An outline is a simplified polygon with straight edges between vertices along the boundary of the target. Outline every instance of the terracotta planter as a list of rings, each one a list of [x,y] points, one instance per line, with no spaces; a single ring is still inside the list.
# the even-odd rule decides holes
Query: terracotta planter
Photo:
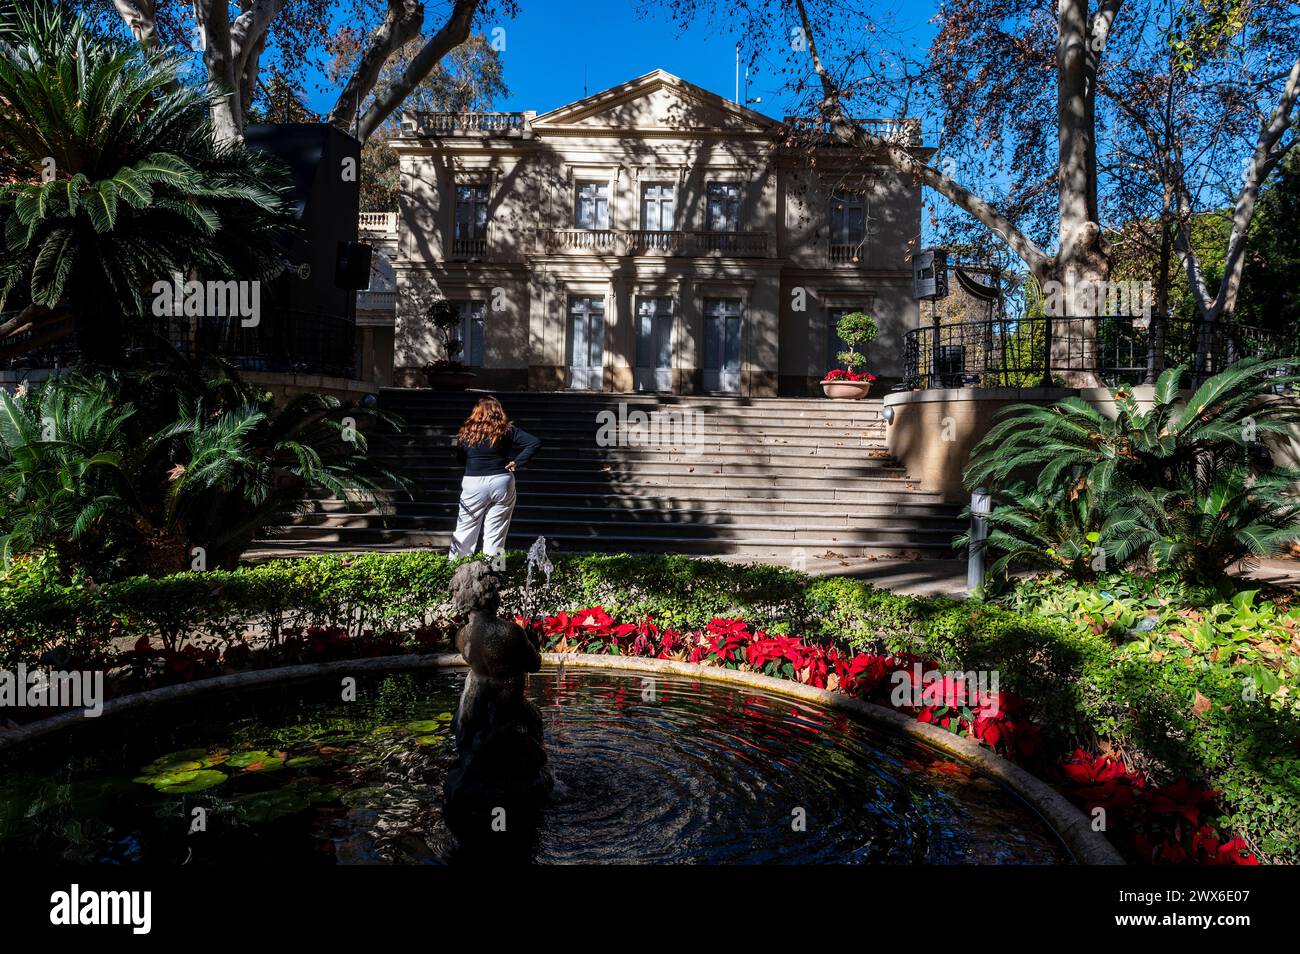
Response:
[[[821,384],[825,396],[832,399],[843,400],[855,400],[865,398],[870,390],[871,381],[852,381],[840,379],[841,380],[822,380]]]
[[[431,389],[441,391],[463,391],[473,385],[476,379],[475,373],[471,371],[445,371],[425,370],[426,383]]]

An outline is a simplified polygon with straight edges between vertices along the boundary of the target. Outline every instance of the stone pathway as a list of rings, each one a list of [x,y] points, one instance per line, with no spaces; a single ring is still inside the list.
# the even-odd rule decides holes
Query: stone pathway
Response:
[[[827,559],[809,558],[803,569],[812,576],[839,575],[859,579],[881,589],[905,595],[925,596],[944,595],[956,598],[966,598],[966,560],[913,558],[868,558],[840,557]],[[1300,588],[1300,559],[1262,560],[1252,571],[1236,570],[1236,574],[1261,583]],[[745,562],[741,557],[736,562]]]

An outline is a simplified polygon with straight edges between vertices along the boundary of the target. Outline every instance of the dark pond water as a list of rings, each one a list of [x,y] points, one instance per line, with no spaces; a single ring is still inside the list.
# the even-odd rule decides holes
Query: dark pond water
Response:
[[[1034,812],[1006,790],[927,748],[885,736],[835,712],[761,693],[679,678],[659,678],[650,687],[639,674],[573,670],[533,676],[530,693],[542,710],[556,786],[534,832],[512,832],[512,855],[546,863],[1061,863],[1070,858]],[[362,678],[357,701],[343,703],[338,682],[282,686],[253,694],[217,697],[93,723],[0,762],[0,859],[11,861],[232,865],[260,862],[285,865],[472,862],[441,818],[441,785],[453,757],[449,726],[464,674],[450,671]]]

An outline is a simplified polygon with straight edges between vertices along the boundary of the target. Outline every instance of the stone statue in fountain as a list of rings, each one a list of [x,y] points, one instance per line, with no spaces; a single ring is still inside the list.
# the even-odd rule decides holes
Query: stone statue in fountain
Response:
[[[468,614],[468,622],[456,633],[455,645],[470,667],[453,724],[458,758],[446,781],[444,790],[449,813],[476,832],[484,831],[485,817],[500,808],[521,810],[525,815],[539,808],[553,783],[546,764],[542,714],[526,697],[528,674],[541,669],[538,641],[514,621],[497,617],[501,602],[500,579],[484,562],[462,564],[451,580],[451,598],[458,614]]]

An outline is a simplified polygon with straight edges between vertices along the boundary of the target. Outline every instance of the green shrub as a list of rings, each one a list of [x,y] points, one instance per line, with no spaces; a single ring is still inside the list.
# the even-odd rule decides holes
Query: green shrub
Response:
[[[987,547],[1003,555],[991,568],[997,576],[1014,566],[1068,570],[1077,580],[1090,580],[1110,566],[1175,572],[1185,579],[1211,584],[1224,578],[1227,568],[1244,559],[1272,556],[1300,536],[1300,502],[1291,491],[1300,471],[1275,464],[1268,442],[1286,441],[1300,414],[1294,391],[1300,384],[1290,359],[1245,359],[1210,378],[1189,396],[1178,389],[1187,368],[1169,368],[1157,379],[1149,402],[1140,403],[1130,388],[1113,388],[1114,418],[1076,395],[1050,406],[1019,404],[1008,407],[972,451],[964,476],[967,485],[986,484],[998,500],[990,517]]]
[[[1157,580],[1144,588],[1139,578],[1107,577],[1105,598],[1051,579],[1006,596],[1007,605],[894,595],[849,578],[812,578],[789,570],[669,556],[567,555],[556,558],[550,585],[535,579],[531,602],[536,615],[600,605],[621,622],[649,616],[677,629],[701,629],[711,618],[741,616],[769,632],[791,632],[854,650],[908,654],[938,661],[945,668],[998,671],[1001,686],[1025,697],[1028,713],[1044,730],[1041,772],[1079,745],[1095,752],[1103,744],[1159,781],[1189,777],[1221,791],[1229,826],[1246,836],[1257,853],[1272,861],[1300,862],[1300,715],[1285,694],[1247,696],[1240,667],[1191,654],[1176,657],[1128,635],[1128,622],[1148,615],[1162,600],[1169,634],[1182,622],[1168,607],[1182,600],[1220,601],[1222,594]],[[269,562],[233,570],[125,580],[98,587],[82,581],[64,584],[39,560],[18,561],[0,581],[0,666],[31,661],[57,644],[83,660],[102,659],[110,639],[162,638],[175,646],[186,640],[239,640],[251,629],[274,635],[289,626],[332,625],[359,632],[414,629],[445,615],[448,583],[456,564],[439,553],[415,552],[389,555],[330,556]],[[525,568],[522,554],[511,553],[505,563],[507,611],[522,610]],[[1098,619],[1120,620],[1123,628],[1099,626],[1084,604],[1104,599]],[[1255,625],[1272,625],[1263,602],[1250,607]]]

